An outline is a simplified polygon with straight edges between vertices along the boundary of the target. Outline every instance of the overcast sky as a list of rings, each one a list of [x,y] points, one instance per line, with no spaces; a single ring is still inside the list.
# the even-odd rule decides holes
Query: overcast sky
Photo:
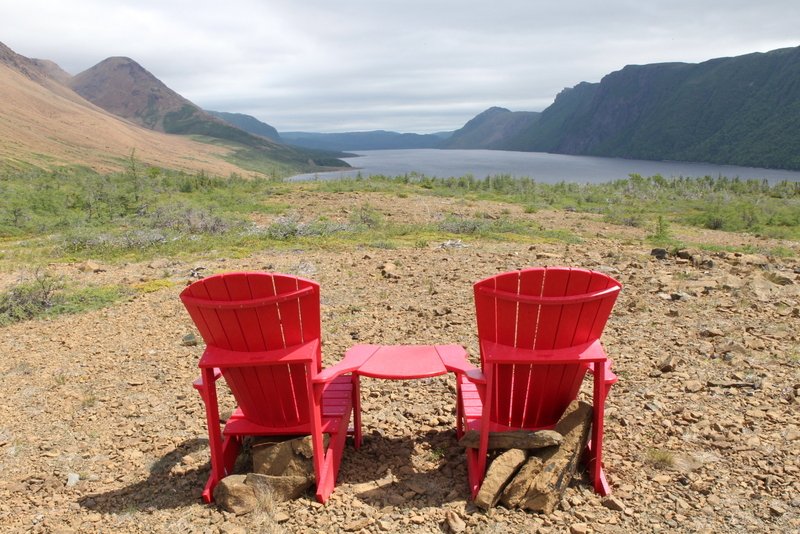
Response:
[[[604,75],[628,65],[672,61],[691,62],[800,45],[800,3],[796,0],[490,0],[228,0],[224,2],[200,0],[0,0],[0,40],[22,55],[53,60],[73,75],[110,56],[130,56],[177,92],[206,109],[251,114],[283,131],[341,132],[381,129],[423,133],[457,129],[478,113],[494,105],[517,111],[540,111],[549,105],[559,91],[583,81],[598,82]]]

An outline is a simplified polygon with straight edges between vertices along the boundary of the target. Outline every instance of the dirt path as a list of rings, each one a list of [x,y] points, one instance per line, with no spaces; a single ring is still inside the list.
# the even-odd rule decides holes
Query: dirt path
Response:
[[[444,247],[432,242],[425,249],[358,249],[347,252],[303,251],[281,252],[261,251],[244,260],[219,259],[193,263],[164,260],[82,273],[73,265],[62,268],[78,281],[137,280],[169,276],[176,284],[105,310],[0,328],[0,351],[5,361],[0,408],[0,530],[12,532],[447,532],[445,514],[452,510],[464,520],[468,532],[682,532],[800,532],[800,264],[795,260],[725,254],[687,259],[653,259],[639,229],[611,226],[581,214],[544,212],[530,215],[549,227],[577,228],[584,238],[580,245],[472,243],[465,247]],[[622,511],[605,508],[583,480],[575,480],[558,510],[548,517],[500,508],[482,514],[467,501],[465,460],[454,434],[454,385],[451,377],[405,382],[363,380],[365,445],[359,452],[347,447],[335,493],[325,507],[307,498],[237,518],[200,503],[199,495],[209,468],[202,404],[191,387],[202,346],[184,347],[180,339],[194,329],[177,296],[194,268],[205,267],[205,273],[243,269],[280,271],[312,278],[322,285],[325,364],[334,363],[354,343],[461,343],[477,356],[471,290],[472,282],[501,271],[542,264],[562,264],[602,270],[621,280],[624,288],[603,338],[621,380],[608,398],[606,426],[606,467]],[[375,195],[369,203],[393,216],[402,216],[403,202]],[[364,493],[362,483],[390,476],[396,483]],[[713,233],[703,239],[749,240],[753,238]],[[671,356],[675,370],[662,372],[659,365]],[[386,263],[394,264],[395,279],[381,274]],[[487,204],[479,207],[485,212],[510,208]]]

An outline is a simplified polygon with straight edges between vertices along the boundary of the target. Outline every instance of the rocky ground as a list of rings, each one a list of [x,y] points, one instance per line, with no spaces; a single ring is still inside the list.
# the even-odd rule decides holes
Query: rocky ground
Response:
[[[512,215],[534,218],[547,228],[567,228],[583,237],[580,243],[429,242],[424,248],[390,249],[367,247],[341,251],[256,251],[246,259],[165,260],[120,266],[103,265],[98,273],[72,265],[55,267],[77,282],[136,282],[166,278],[175,284],[103,310],[0,328],[0,348],[4,363],[0,409],[0,523],[4,532],[452,532],[800,532],[800,247],[798,243],[776,243],[754,237],[672,228],[674,234],[688,242],[790,248],[795,255],[790,259],[751,254],[689,252],[657,260],[644,240],[646,230],[612,226],[586,214],[546,212],[523,214],[510,207]],[[602,339],[621,379],[607,400],[605,462],[616,500],[604,505],[583,479],[575,479],[556,512],[548,516],[496,508],[485,514],[467,500],[465,459],[454,433],[454,384],[451,376],[404,382],[363,379],[364,444],[360,451],[346,448],[336,491],[324,507],[308,497],[238,517],[200,503],[200,492],[209,470],[203,407],[191,386],[203,346],[183,346],[182,338],[195,330],[177,295],[193,274],[235,270],[273,270],[310,277],[322,285],[325,365],[333,364],[354,343],[462,343],[477,358],[471,283],[494,273],[532,265],[569,265],[601,270],[619,279],[625,286]],[[373,196],[368,200],[389,219],[477,208],[454,201]],[[353,200],[347,194],[314,200],[345,213]],[[489,214],[510,208],[486,204],[478,207]]]

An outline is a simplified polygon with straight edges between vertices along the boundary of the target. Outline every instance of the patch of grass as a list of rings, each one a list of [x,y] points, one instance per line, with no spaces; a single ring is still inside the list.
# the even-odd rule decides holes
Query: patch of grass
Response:
[[[659,449],[651,448],[646,451],[646,459],[647,463],[658,469],[667,469],[673,467],[675,463],[675,455],[670,451]]]
[[[437,226],[440,231],[453,234],[474,234],[489,226],[488,225],[487,221],[479,219],[470,219],[451,216],[440,222]]]
[[[60,314],[79,313],[102,308],[107,307],[127,297],[128,293],[125,289],[120,286],[88,286],[77,288],[68,288],[61,294],[47,314],[51,316]]]
[[[321,218],[308,222],[302,222],[297,214],[292,213],[278,218],[278,219],[263,231],[252,232],[256,234],[261,233],[271,239],[281,241],[288,241],[296,238],[313,237],[328,237],[342,233],[354,233],[357,229],[353,225],[342,223],[338,223]]]
[[[394,242],[382,240],[371,241],[366,245],[372,248],[391,250],[398,248]]]
[[[78,313],[108,306],[118,301],[126,296],[126,292],[118,286],[107,286],[67,287],[62,280],[42,271],[36,271],[30,281],[21,282],[0,295],[0,326],[41,317],[58,315],[68,313]]]
[[[383,223],[383,216],[378,210],[368,204],[363,204],[355,209],[350,215],[350,222],[355,225],[373,229],[377,228]]]
[[[647,178],[634,173],[627,179],[601,184],[563,183],[542,185],[529,178],[516,178],[506,175],[490,176],[480,180],[470,176],[454,178],[432,178],[413,173],[396,177],[378,176],[355,178],[319,183],[320,191],[402,191],[428,195],[445,196],[474,200],[492,200],[520,204],[528,214],[540,209],[569,209],[581,212],[605,214],[609,222],[633,226],[643,226],[646,220],[661,216],[665,222],[677,222],[703,227],[717,227],[730,231],[742,231],[783,238],[800,239],[800,183],[788,182],[770,184],[765,181],[722,177],[678,178],[668,179],[656,174]]]
[[[440,447],[436,448],[431,448],[430,453],[434,461],[437,462],[443,459],[446,455],[447,450],[443,447]]]
[[[175,286],[176,282],[166,279],[156,279],[143,282],[134,285],[133,289],[140,293],[150,293],[158,291],[166,288]]]
[[[85,392],[81,400],[81,408],[90,408],[96,405],[97,401],[97,397],[91,392]]]
[[[0,240],[4,240],[0,262],[11,266],[90,259],[112,262],[146,260],[155,257],[187,257],[212,251],[235,258],[266,248],[328,248],[357,246],[364,243],[409,247],[461,237],[519,242],[545,240],[580,242],[574,231],[539,227],[527,217],[514,218],[515,210],[500,207],[500,218],[488,217],[477,203],[486,200],[520,205],[527,214],[542,209],[563,209],[603,215],[608,222],[637,227],[652,227],[647,241],[672,249],[681,246],[672,233],[671,224],[690,224],[789,239],[800,239],[800,184],[774,184],[709,177],[696,179],[631,176],[627,179],[604,184],[543,184],[531,179],[507,176],[435,178],[413,173],[393,177],[377,176],[295,183],[266,178],[246,178],[238,175],[222,178],[150,168],[139,164],[132,156],[125,172],[102,176],[82,168],[65,168],[47,172],[30,169],[0,169]],[[450,197],[456,206],[475,207],[476,216],[449,215],[442,220],[418,223],[394,222],[369,203],[353,206],[347,222],[335,222],[318,215],[294,214],[282,196],[300,191],[304,193],[375,192],[397,197]],[[285,214],[268,226],[255,226],[256,214]],[[795,255],[786,247],[763,253],[782,257]]]

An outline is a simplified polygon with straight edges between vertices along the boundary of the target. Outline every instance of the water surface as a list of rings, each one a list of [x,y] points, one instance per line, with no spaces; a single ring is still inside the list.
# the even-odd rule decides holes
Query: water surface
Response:
[[[386,150],[354,151],[359,157],[343,159],[355,168],[351,170],[299,175],[291,178],[297,180],[318,178],[323,179],[376,175],[394,176],[415,173],[441,178],[471,175],[478,178],[506,173],[515,177],[528,177],[543,183],[573,182],[588,183],[601,183],[626,178],[633,173],[648,176],[659,174],[664,177],[701,177],[705,176],[750,179],[766,179],[772,183],[784,180],[800,181],[800,172],[702,163],[668,162],[553,154],[548,153],[478,150],[405,149],[401,150]]]

